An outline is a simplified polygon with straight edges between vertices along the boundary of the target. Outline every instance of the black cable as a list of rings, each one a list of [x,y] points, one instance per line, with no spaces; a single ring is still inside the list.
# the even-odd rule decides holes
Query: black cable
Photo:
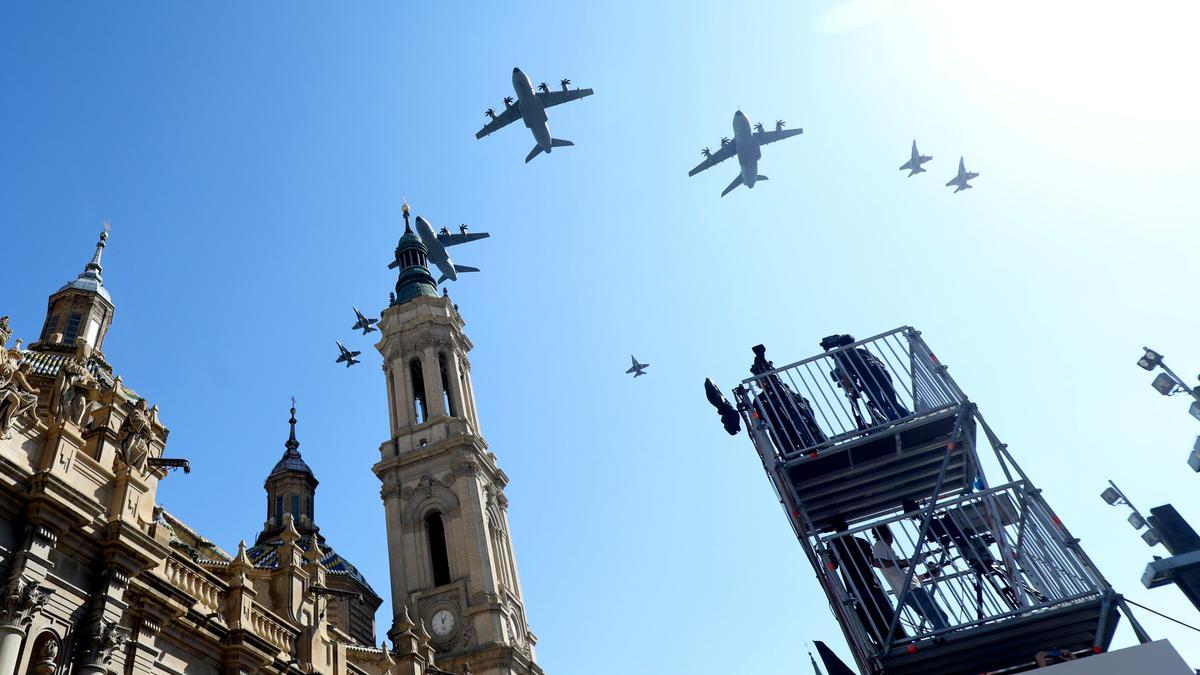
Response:
[[[1186,627],[1198,632],[1200,632],[1200,628],[1191,625],[1145,606],[1133,601],[1126,597],[1125,599],[1128,603],[1138,607],[1151,613]]]

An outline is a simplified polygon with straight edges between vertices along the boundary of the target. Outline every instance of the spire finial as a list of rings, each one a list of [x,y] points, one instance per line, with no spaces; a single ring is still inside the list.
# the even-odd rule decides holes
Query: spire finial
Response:
[[[292,406],[290,410],[290,417],[289,421],[290,427],[290,432],[288,441],[286,442],[285,446],[289,451],[294,452],[298,449],[299,443],[296,437],[296,416],[295,399],[292,395],[291,400]]]
[[[406,232],[411,232],[411,230],[409,222],[410,208],[407,203],[406,198],[402,197],[402,213],[406,228]]]
[[[93,257],[90,262],[86,265],[84,271],[80,274],[80,278],[91,278],[102,284],[101,271],[102,273],[101,259],[111,227],[109,222],[106,219],[103,223],[103,229],[99,237]]]

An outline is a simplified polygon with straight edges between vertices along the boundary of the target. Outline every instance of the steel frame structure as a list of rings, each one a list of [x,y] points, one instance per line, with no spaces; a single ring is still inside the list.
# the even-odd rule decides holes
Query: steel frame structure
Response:
[[[913,327],[902,327],[745,379],[733,392],[749,435],[862,672],[941,675],[1015,672],[1031,668],[1040,649],[1069,649],[1078,653],[1107,650],[1120,615],[1124,612],[1140,641],[1150,640],[1115,592],[956,383]],[[991,487],[984,467],[1005,480]]]

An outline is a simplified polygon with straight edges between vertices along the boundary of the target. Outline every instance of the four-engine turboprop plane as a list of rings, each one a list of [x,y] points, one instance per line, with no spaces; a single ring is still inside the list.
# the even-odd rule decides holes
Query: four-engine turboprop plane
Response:
[[[909,170],[908,177],[927,171],[926,169],[922,168],[922,164],[931,160],[934,157],[930,156],[920,155],[917,146],[915,139],[912,145],[910,160],[898,168],[901,170]]]
[[[957,193],[963,190],[972,188],[968,181],[979,176],[978,172],[970,172],[965,169],[964,159],[961,156],[957,175],[946,184],[947,187],[952,186],[956,187],[953,193]]]
[[[570,79],[564,79],[560,81],[561,91],[553,91],[543,82],[538,87],[539,91],[535,92],[530,80],[519,68],[514,67],[512,73],[512,83],[517,99],[514,103],[511,98],[505,98],[505,110],[497,115],[493,109],[488,109],[485,114],[491,119],[475,136],[480,139],[521,118],[536,140],[536,145],[525,158],[526,163],[542,152],[550,153],[553,147],[571,146],[575,144],[568,140],[552,138],[545,109],[557,105],[589,96],[594,93],[592,89],[569,89]]]
[[[784,120],[777,120],[774,131],[766,131],[760,123],[752,129],[749,118],[739,109],[733,117],[734,140],[723,139],[718,151],[712,152],[706,147],[702,152],[706,159],[689,172],[690,177],[736,155],[740,166],[740,173],[721,194],[722,197],[741,184],[751,189],[758,180],[767,180],[766,176],[757,173],[757,164],[761,156],[761,146],[804,133],[802,129],[784,130]]]
[[[464,225],[460,234],[451,234],[447,231],[437,234],[429,223],[418,215],[415,220],[417,233],[427,248],[427,260],[435,265],[442,274],[436,283],[440,284],[447,279],[457,281],[457,273],[478,272],[478,268],[454,264],[445,248],[452,246],[489,237],[490,233],[467,233]],[[393,263],[389,267],[397,264]]]

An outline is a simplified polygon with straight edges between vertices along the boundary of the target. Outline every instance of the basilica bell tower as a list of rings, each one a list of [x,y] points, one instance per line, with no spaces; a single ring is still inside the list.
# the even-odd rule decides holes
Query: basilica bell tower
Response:
[[[535,638],[528,626],[510,537],[504,488],[508,481],[480,433],[467,353],[473,346],[462,330],[464,322],[449,298],[439,293],[427,266],[427,247],[408,225],[409,209],[407,204],[402,208],[406,227],[395,252],[395,267],[400,268],[395,296],[378,323],[382,336],[376,347],[382,353],[389,403],[391,437],[380,446],[381,459],[372,469],[382,483],[381,496],[385,507],[393,614],[389,637],[394,643],[423,623],[435,649],[439,669],[461,673],[466,665],[473,675],[541,675],[534,653]]]

